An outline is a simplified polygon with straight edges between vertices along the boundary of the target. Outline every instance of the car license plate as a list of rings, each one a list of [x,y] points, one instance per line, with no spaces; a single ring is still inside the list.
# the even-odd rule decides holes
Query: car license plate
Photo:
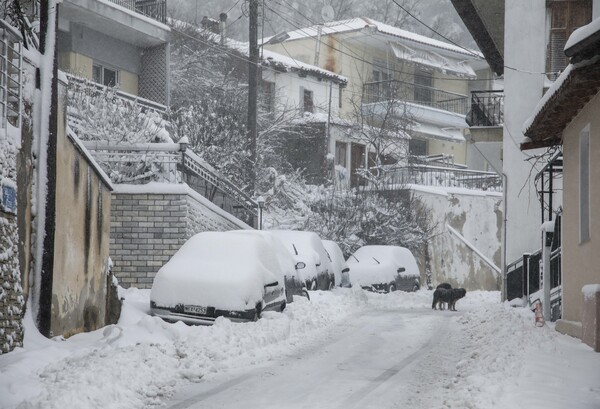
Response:
[[[184,312],[186,313],[190,313],[203,315],[206,314],[207,310],[207,308],[202,306],[186,305],[184,305]]]

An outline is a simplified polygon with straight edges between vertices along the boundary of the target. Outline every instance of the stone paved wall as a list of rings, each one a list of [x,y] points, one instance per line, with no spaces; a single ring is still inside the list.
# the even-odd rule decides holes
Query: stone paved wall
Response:
[[[110,252],[114,264],[113,272],[123,287],[151,288],[153,279],[157,272],[191,235],[204,231],[221,231],[248,228],[242,223],[223,216],[192,195],[183,192],[165,193],[128,193],[118,192],[113,194],[112,202]]]

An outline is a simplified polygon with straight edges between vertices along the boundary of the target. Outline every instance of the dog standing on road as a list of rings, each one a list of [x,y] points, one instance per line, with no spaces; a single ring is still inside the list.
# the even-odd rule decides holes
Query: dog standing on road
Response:
[[[432,309],[437,309],[439,304],[440,309],[443,309],[443,303],[448,303],[448,310],[456,311],[455,305],[458,300],[462,298],[466,295],[466,290],[463,288],[457,288],[451,289],[441,288],[437,287],[433,295]]]
[[[452,288],[451,284],[445,282],[440,284],[436,287],[436,289],[440,289],[451,290]],[[445,307],[446,302],[444,302],[444,301],[440,299],[439,298],[437,307],[441,310],[443,310]]]

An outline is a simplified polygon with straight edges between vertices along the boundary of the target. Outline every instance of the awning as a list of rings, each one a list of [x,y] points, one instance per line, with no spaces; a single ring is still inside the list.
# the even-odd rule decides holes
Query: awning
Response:
[[[417,132],[422,134],[427,137],[430,137],[434,139],[442,139],[457,143],[466,142],[461,129],[457,128],[445,128],[430,124],[417,123],[415,127],[411,129],[413,132]]]
[[[396,43],[390,43],[390,47],[396,58],[405,61],[426,66],[447,75],[450,74],[466,78],[476,78],[475,71],[465,62],[448,58],[436,52],[424,50],[416,50],[402,44]]]

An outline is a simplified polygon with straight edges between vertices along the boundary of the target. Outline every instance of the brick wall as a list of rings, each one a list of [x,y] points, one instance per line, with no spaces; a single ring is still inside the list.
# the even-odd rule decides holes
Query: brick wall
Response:
[[[191,193],[185,193],[183,186],[178,192],[168,193],[130,193],[117,190],[112,199],[110,253],[114,264],[113,271],[122,286],[126,288],[131,286],[144,289],[151,288],[153,279],[157,272],[190,236],[202,231],[220,231],[247,228],[243,223],[223,214],[211,204]]]

